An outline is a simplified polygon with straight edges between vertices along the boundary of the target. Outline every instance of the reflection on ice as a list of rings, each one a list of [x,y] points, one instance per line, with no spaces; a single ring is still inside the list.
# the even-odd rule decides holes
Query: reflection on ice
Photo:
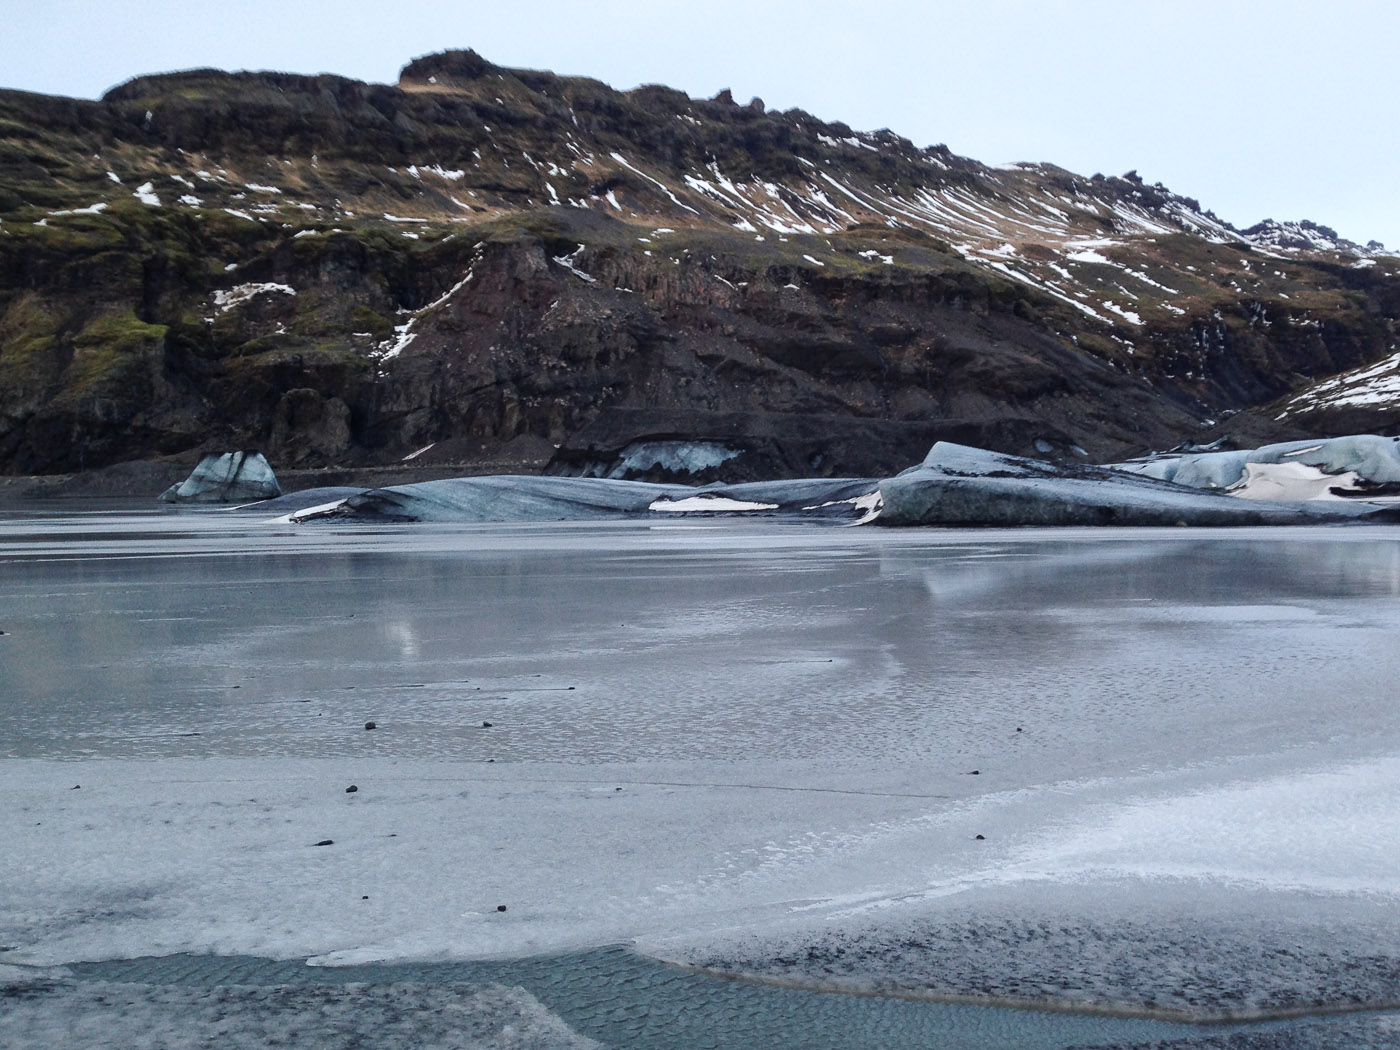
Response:
[[[880,531],[710,521],[703,529],[610,523],[569,526],[266,527],[235,515],[0,522],[0,839],[0,917],[9,965],[192,952],[359,961],[521,957],[626,942],[715,966],[884,987],[1212,1010],[1397,998],[1393,811],[1398,803],[1400,543],[1388,529]]]

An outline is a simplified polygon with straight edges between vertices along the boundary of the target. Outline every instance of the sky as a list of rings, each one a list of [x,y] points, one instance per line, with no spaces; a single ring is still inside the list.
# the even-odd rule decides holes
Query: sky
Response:
[[[1265,218],[1313,220],[1361,243],[1375,238],[1400,251],[1400,140],[1394,106],[1400,97],[1400,4],[1390,0],[1171,0],[905,0],[738,2],[535,0],[521,4],[467,0],[0,0],[0,87],[92,98],[138,74],[201,67],[333,73],[391,84],[408,59],[435,51],[469,47],[496,64],[591,76],[620,89],[659,82],[705,98],[727,87],[740,103],[758,95],[771,109],[797,107],[860,130],[891,129],[921,146],[939,143],[985,164],[1044,160],[1084,175],[1137,173],[1190,197],[1241,229]]]

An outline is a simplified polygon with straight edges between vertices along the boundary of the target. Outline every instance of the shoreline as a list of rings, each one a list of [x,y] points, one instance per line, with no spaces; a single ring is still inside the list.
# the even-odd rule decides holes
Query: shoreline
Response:
[[[197,461],[171,461],[139,460],[76,473],[48,475],[0,475],[0,507],[34,502],[87,499],[149,499],[154,506],[161,491],[186,479]],[[483,458],[449,463],[406,463],[366,466],[342,466],[274,470],[284,495],[318,487],[341,486],[376,488],[449,478],[508,474],[540,475],[550,460],[536,456]]]

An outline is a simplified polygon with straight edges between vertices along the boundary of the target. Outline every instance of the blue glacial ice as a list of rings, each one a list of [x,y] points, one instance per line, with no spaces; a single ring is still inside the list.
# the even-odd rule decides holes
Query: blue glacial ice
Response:
[[[368,490],[333,503],[291,513],[290,520],[299,521],[322,517],[431,522],[531,522],[672,516],[683,514],[775,514],[783,516],[852,521],[862,517],[879,483],[869,479],[806,479],[693,487],[611,479],[505,475],[448,479]]]
[[[1063,466],[939,441],[921,464],[879,484],[883,505],[877,522],[888,525],[1004,526],[1125,525],[1131,526],[1304,524],[1384,517],[1389,513],[1369,504],[1242,500],[1220,492],[1197,490],[1149,475],[1107,467]]]
[[[1278,443],[1247,450],[1170,453],[1112,465],[1116,469],[1200,489],[1222,490],[1255,498],[1365,498],[1386,493],[1387,487],[1400,486],[1400,438],[1371,435],[1353,435],[1335,438]]]
[[[842,524],[969,526],[1214,526],[1306,524],[1357,521],[1388,522],[1400,513],[1381,504],[1400,487],[1400,464],[1396,439],[1360,436],[1238,452],[1206,453],[1107,466],[1057,464],[944,442],[935,444],[921,464],[885,479],[799,479],[697,487],[592,477],[522,476],[467,477],[373,489],[311,505],[310,497],[284,520],[295,522],[324,518],[433,522],[532,522],[690,515],[754,515]],[[1342,498],[1332,490],[1341,485],[1352,498]]]
[[[160,501],[175,503],[232,503],[267,500],[281,496],[281,490],[271,466],[260,452],[239,451],[220,454],[212,454],[204,456],[186,480],[169,488],[159,496]]]

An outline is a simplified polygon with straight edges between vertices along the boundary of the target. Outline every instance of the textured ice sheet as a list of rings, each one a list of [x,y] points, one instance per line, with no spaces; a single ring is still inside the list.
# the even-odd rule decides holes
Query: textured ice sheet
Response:
[[[8,1050],[90,1050],[118,1046],[131,1050],[258,1050],[281,1045],[324,1048],[372,1047],[381,1050],[594,1050],[600,1044],[575,1033],[523,989],[498,986],[482,989],[449,985],[400,984],[266,987],[230,986],[204,988],[61,981],[45,987],[31,986],[8,993],[0,987],[0,1044]]]
[[[1193,982],[1237,988],[1239,954],[1206,936],[1216,925],[1240,942],[1288,916],[1303,936],[1328,914],[1334,952],[1378,959],[1376,930],[1394,938],[1397,780],[1400,546],[1389,530],[923,532],[735,526],[296,528],[207,514],[35,518],[0,524],[0,797],[0,921],[7,962],[54,962],[184,951],[246,953],[347,965],[387,959],[504,957],[624,941],[704,953],[751,931],[747,959],[777,958],[810,935],[880,946],[886,930],[936,917],[942,902],[990,902],[966,920],[1014,945],[1017,927],[1055,887],[1141,887],[1069,915],[1051,958],[1069,968],[1084,930],[1118,948],[1080,957],[1081,970],[1132,954],[1124,930],[1203,963]],[[1317,952],[1260,987],[1331,997],[1336,977]],[[1142,999],[1149,968],[1091,992]],[[1203,919],[1181,885],[1229,890]]]
[[[407,964],[328,968],[242,957],[172,956],[76,965],[43,989],[22,989],[30,997],[47,992],[51,1013],[67,1017],[64,993],[82,990],[83,983],[100,981],[104,990],[117,989],[127,1017],[138,1026],[151,1000],[181,1002],[181,991],[193,1002],[233,1003],[234,1020],[244,999],[256,1010],[275,998],[289,1030],[298,1028],[301,1013],[329,1002],[331,1014],[369,990],[362,1026],[349,1020],[335,1045],[357,1045],[355,1038],[394,1050],[415,1031],[411,1020],[418,1014],[479,1012],[497,1020],[525,998],[527,1017],[552,1017],[576,1034],[620,1050],[925,1050],[1057,1050],[1077,1046],[1165,1039],[1224,1031],[1220,1026],[1194,1027],[1179,1023],[1052,1012],[1034,1012],[884,997],[848,996],[724,979],[659,963],[616,946],[561,956],[459,963]],[[377,1025],[385,985],[393,988],[393,1027]],[[443,1019],[429,1015],[422,1029],[432,1031]],[[477,1020],[476,1029],[495,1027]]]
[[[1375,903],[1288,892],[1259,896],[1211,883],[1101,881],[1047,882],[1014,890],[979,889],[913,907],[891,908],[888,915],[828,918],[776,936],[753,929],[699,951],[676,953],[677,959],[723,972],[750,974],[812,987],[1047,1006],[1115,1007],[1126,1012],[1203,1021],[1284,1017],[1365,1007],[1400,1007],[1400,965],[1389,920],[1377,914]]]

